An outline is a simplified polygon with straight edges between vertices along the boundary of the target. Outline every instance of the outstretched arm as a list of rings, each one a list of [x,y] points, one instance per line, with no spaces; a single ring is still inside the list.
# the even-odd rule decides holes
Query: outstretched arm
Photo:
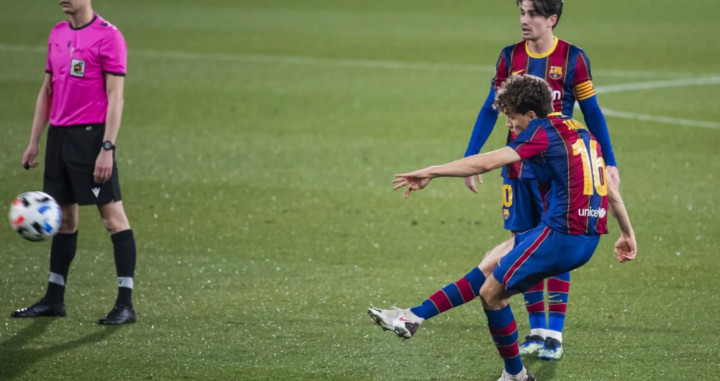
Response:
[[[431,179],[438,177],[466,177],[484,173],[501,167],[508,164],[521,161],[520,155],[513,149],[509,147],[504,147],[488,153],[474,155],[439,166],[432,166],[409,173],[400,174],[396,174],[393,183],[396,184],[393,189],[396,190],[408,186],[407,190],[404,196],[406,199],[412,191],[416,191],[426,187]]]
[[[608,178],[608,200],[611,213],[618,222],[621,232],[621,236],[615,244],[615,251],[618,261],[623,262],[632,260],[636,257],[637,247],[634,233],[626,208],[619,192],[618,187],[611,178]]]

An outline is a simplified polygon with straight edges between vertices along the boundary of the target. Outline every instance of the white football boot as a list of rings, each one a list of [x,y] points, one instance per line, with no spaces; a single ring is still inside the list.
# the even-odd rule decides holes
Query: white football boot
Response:
[[[416,333],[424,319],[417,316],[408,309],[402,309],[395,307],[391,310],[384,310],[373,307],[369,307],[368,313],[374,322],[385,330],[391,330],[400,337],[406,339],[410,338]]]

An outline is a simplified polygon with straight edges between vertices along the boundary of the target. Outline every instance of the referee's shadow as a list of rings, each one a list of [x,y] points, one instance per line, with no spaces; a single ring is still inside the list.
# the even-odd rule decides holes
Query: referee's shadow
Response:
[[[103,329],[75,340],[60,344],[49,346],[38,346],[32,345],[33,341],[44,333],[52,322],[56,320],[55,318],[34,318],[31,324],[16,334],[1,342],[0,343],[0,380],[11,379],[20,375],[32,364],[42,359],[83,345],[101,341],[114,333],[120,326],[103,326]]]

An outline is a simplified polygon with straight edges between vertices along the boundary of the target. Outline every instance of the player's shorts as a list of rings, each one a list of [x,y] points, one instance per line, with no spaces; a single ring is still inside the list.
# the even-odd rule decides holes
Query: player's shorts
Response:
[[[501,258],[492,275],[501,283],[504,289],[523,293],[543,279],[570,271],[581,266],[590,260],[599,242],[600,235],[573,235],[561,233],[553,230],[542,222],[536,228],[521,234],[517,234],[515,238],[515,246],[508,254]]]
[[[87,125],[67,126],[60,127],[49,126],[45,156],[44,191],[55,198],[59,205],[65,205],[77,203],[81,205],[102,205],[115,201],[121,201],[121,195],[117,168],[114,159],[111,178],[104,184],[95,184],[93,175],[96,161],[101,149],[105,128],[104,124],[91,124]]]
[[[516,232],[522,232],[536,227],[540,222],[544,207],[540,194],[536,180],[520,179],[510,179],[503,177],[502,202],[502,207],[504,222],[504,229]]]

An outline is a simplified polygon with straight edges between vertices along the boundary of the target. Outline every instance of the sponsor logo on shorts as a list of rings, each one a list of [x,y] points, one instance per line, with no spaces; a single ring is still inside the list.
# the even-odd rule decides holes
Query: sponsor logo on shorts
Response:
[[[93,187],[95,188],[91,188],[92,193],[94,194],[97,199],[99,197],[99,193],[101,188],[99,187]]]
[[[85,71],[85,61],[83,60],[76,59],[72,59],[71,66],[70,74],[73,76],[78,77],[84,77]]]
[[[583,209],[578,209],[578,215],[582,217],[594,217],[603,218],[606,216],[607,212],[605,208],[594,209],[592,208],[585,208]]]

